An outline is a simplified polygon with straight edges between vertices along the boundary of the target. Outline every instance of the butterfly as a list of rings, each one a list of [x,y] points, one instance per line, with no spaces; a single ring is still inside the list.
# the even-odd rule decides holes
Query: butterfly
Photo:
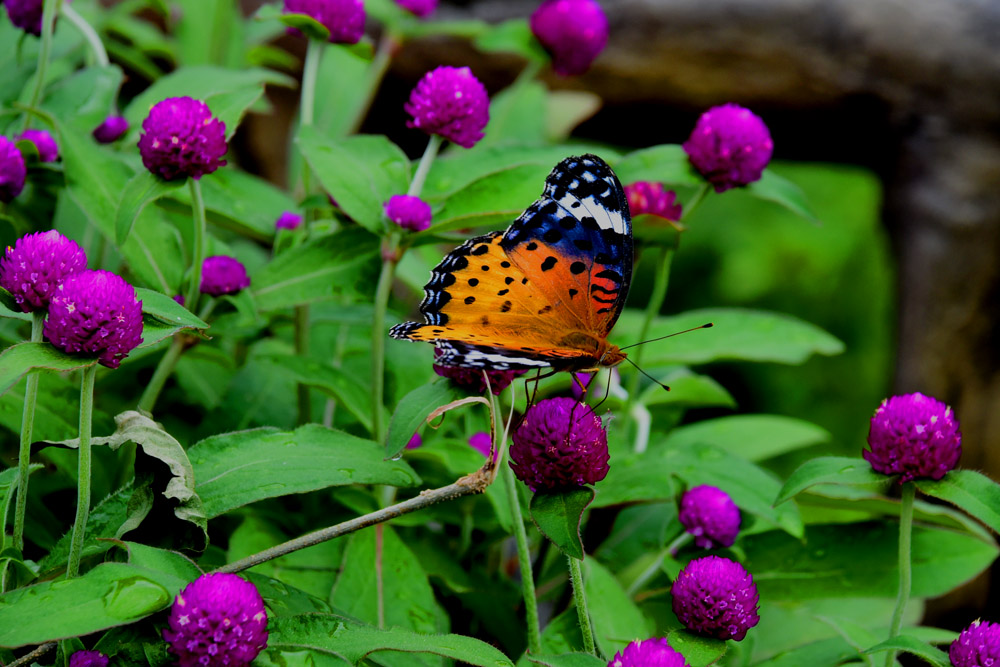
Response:
[[[563,159],[546,178],[543,194],[503,232],[497,231],[471,239],[449,253],[433,270],[420,309],[426,322],[405,322],[390,329],[392,338],[433,343],[439,349],[435,364],[491,370],[526,370],[547,368],[575,372],[615,366],[627,356],[606,339],[624,307],[632,275],[633,247],[630,213],[624,190],[611,168],[598,156],[590,154]]]

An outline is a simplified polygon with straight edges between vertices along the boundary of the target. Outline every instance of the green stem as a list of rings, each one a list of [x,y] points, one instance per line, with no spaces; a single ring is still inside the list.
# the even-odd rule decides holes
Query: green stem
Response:
[[[24,400],[19,452],[18,479],[16,498],[13,540],[16,548],[23,551],[23,538],[25,521],[30,458],[30,447],[32,438],[39,379],[39,373],[32,373],[27,376]],[[41,342],[46,310],[36,310],[32,314],[31,342]]]
[[[537,656],[541,654],[541,645],[538,610],[532,568],[525,527],[516,485],[514,474],[509,465],[501,465],[501,473],[509,500],[516,541],[523,596],[525,603],[529,653]]]
[[[71,540],[67,569],[67,579],[78,576],[91,499],[91,438],[94,385],[97,368],[96,364],[83,370],[82,377],[79,428],[79,461],[77,510]]]
[[[902,488],[900,519],[899,560],[899,587],[897,601],[892,617],[889,635],[890,640],[899,634],[905,609],[911,593],[911,577],[912,573],[911,552],[911,541],[913,512],[916,487],[913,482],[905,482]],[[891,667],[895,664],[896,651],[892,650],[887,653],[886,666]]]
[[[44,90],[46,73],[51,52],[55,20],[60,0],[43,0],[42,28],[40,37],[41,41],[38,57],[38,62],[35,75],[36,79],[29,106],[33,109],[37,108]],[[25,114],[25,130],[29,126],[31,115]]]
[[[383,33],[374,56],[367,70],[363,96],[359,102],[350,122],[346,127],[346,134],[353,134],[357,133],[366,117],[387,70],[393,53],[399,44],[397,40],[387,28]]]
[[[411,196],[419,196],[434,160],[438,153],[443,141],[441,137],[437,135],[431,135],[428,144],[422,157],[408,189],[407,194]]]
[[[146,412],[151,413],[166,382],[172,373],[184,349],[183,337],[179,334],[175,334],[169,347],[160,360],[150,380],[142,394],[137,405],[138,409]]]
[[[628,587],[626,591],[629,596],[633,596],[638,592],[658,574],[662,571],[663,560],[667,557],[676,555],[677,550],[691,539],[691,535],[685,531],[683,532],[669,544],[658,553],[652,563],[642,572],[638,576]]]
[[[570,556],[567,556],[576,609],[577,613],[585,650],[592,655],[597,655],[587,603],[581,568],[581,561]]]
[[[318,73],[324,51],[325,44],[315,39],[309,39],[303,69],[300,102],[300,127],[308,127],[313,125],[315,114],[315,98]],[[302,165],[302,173],[303,193],[305,198],[309,197],[311,189],[311,171],[308,163],[303,158]],[[310,221],[308,217],[304,222],[308,225]]]
[[[295,315],[294,322],[294,347],[296,355],[303,358],[308,358],[310,344],[310,331],[309,327],[310,317],[310,309],[308,305],[297,305],[294,310]],[[305,424],[311,422],[311,403],[309,386],[300,382],[297,386],[298,424]]]
[[[205,257],[205,249],[207,233],[207,226],[204,202],[199,181],[190,177],[189,183],[194,219],[194,246],[193,263],[190,282],[184,305],[190,312],[197,312],[197,305],[200,294],[200,287],[202,272],[202,267]]]
[[[372,363],[371,367],[372,401],[372,430],[375,441],[380,444],[384,443],[385,427],[383,416],[385,356],[385,317],[397,262],[399,235],[393,231],[383,248],[383,262],[375,296],[372,326]]]
[[[87,42],[94,56],[97,66],[104,67],[109,64],[109,59],[105,48],[97,33],[89,23],[78,13],[73,9],[69,3],[64,2],[59,10],[62,16],[75,26]]]

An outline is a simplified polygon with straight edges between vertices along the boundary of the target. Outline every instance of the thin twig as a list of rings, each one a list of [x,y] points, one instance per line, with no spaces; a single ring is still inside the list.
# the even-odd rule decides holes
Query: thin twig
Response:
[[[49,642],[39,646],[33,651],[9,664],[7,667],[18,667],[29,664],[34,660],[40,657],[57,646],[57,642]]]

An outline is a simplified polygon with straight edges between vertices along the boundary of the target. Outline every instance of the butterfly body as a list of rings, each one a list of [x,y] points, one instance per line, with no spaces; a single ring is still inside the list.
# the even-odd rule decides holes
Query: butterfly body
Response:
[[[433,342],[439,350],[436,364],[497,370],[521,370],[550,367],[556,370],[579,371],[615,366],[627,356],[606,339],[623,307],[631,279],[632,239],[629,212],[623,189],[611,169],[598,156],[586,155],[562,160],[547,178],[543,195],[507,229],[471,239],[448,254],[432,272],[421,307],[425,323],[406,322],[391,329],[393,338]]]

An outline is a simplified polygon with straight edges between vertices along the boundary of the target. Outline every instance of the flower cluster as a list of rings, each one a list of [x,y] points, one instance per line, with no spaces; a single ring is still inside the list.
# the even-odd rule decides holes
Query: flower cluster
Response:
[[[8,203],[19,195],[23,189],[26,180],[27,170],[23,157],[15,142],[4,136],[0,136],[0,202]]]
[[[608,667],[689,667],[683,655],[671,647],[665,638],[652,638],[641,641],[633,641],[624,649],[616,654],[608,664]]]
[[[25,32],[37,36],[41,35],[43,12],[43,0],[5,0],[4,5],[11,23]]]
[[[137,301],[134,288],[118,275],[104,270],[87,270],[72,275],[63,281],[57,294],[52,297],[43,331],[45,338],[56,347],[68,353],[80,353],[98,356],[99,363],[110,368],[117,368],[125,357],[142,342],[142,320],[141,301]]]
[[[284,229],[293,230],[298,228],[303,223],[303,217],[290,211],[284,211],[275,222],[276,229]]]
[[[399,6],[416,16],[422,18],[427,16],[434,12],[438,4],[438,0],[395,0]]]
[[[187,97],[177,97],[166,99],[154,105],[142,125],[143,131],[138,144],[143,163],[148,170],[166,180],[182,179],[189,177],[197,179],[206,174],[211,174],[227,162],[222,159],[228,149],[225,136],[225,124],[213,116],[209,108],[204,102]]]
[[[408,127],[420,129],[429,134],[438,135],[463,147],[470,148],[485,136],[483,131],[489,120],[489,98],[485,87],[473,74],[470,68],[442,66],[427,73],[414,88],[404,109],[412,118],[407,123]]]
[[[106,118],[98,127],[94,129],[92,134],[96,141],[103,144],[110,144],[122,137],[126,133],[129,128],[129,123],[123,116],[113,115]]]
[[[592,63],[605,47],[608,39],[608,19],[596,0],[546,0],[530,17],[530,26],[533,33],[552,58],[553,70],[558,74],[566,76],[582,74],[587,71]]]
[[[202,265],[202,274],[199,292],[215,296],[237,293],[250,286],[250,279],[244,266],[240,261],[232,257],[219,255],[206,257]]]
[[[262,599],[255,586],[235,574],[215,573],[201,576],[182,590],[176,597],[168,620],[169,628],[163,630],[163,637],[169,644],[170,651],[177,656],[180,667],[247,667],[268,644],[267,616]]]
[[[692,488],[683,494],[680,505],[679,520],[688,532],[694,536],[695,545],[707,549],[732,546],[738,534],[741,521],[739,509],[727,493],[713,486],[703,485]]]
[[[109,657],[98,651],[92,651],[85,650],[74,652],[70,657],[69,667],[107,667],[109,661]]]
[[[1000,664],[1000,624],[979,621],[977,620],[960,633],[959,637],[950,645],[949,656],[951,663],[954,667],[995,667]]]
[[[472,448],[481,453],[484,457],[488,457],[492,449],[492,439],[489,433],[485,432],[475,432],[469,439],[468,443]]]
[[[729,639],[742,640],[749,629],[757,625],[759,618],[757,611],[758,593],[752,577],[739,563],[722,557],[708,556],[690,562],[679,574],[671,589],[673,612],[687,629],[697,633],[725,640]]]
[[[682,216],[682,207],[676,200],[676,193],[671,190],[666,190],[662,183],[641,181],[625,186],[624,190],[629,204],[630,212],[633,217],[644,214],[651,215],[675,222],[679,221]]]
[[[383,204],[384,213],[390,220],[401,228],[413,231],[423,231],[429,227],[432,219],[431,206],[418,197],[407,195],[394,195]]]
[[[607,434],[599,418],[589,406],[567,397],[558,397],[540,401],[528,409],[521,423],[513,435],[510,450],[510,465],[517,477],[534,491],[545,491],[576,487],[597,482],[605,478],[609,470],[609,456]]]
[[[698,120],[692,133],[683,146],[693,166],[713,185],[717,193],[758,181],[772,156],[773,144],[768,128],[758,116],[746,108],[731,103],[709,109]]]
[[[863,456],[877,472],[889,475],[901,474],[900,481],[904,482],[919,478],[939,479],[956,466],[961,455],[961,435],[959,424],[950,407],[935,399],[918,393],[894,396],[882,402],[871,419],[868,443],[870,449],[863,451]]]
[[[330,33],[328,42],[342,44],[355,44],[362,38],[366,16],[363,0],[285,0],[284,7],[284,13],[304,14],[309,16],[325,27]],[[289,27],[287,33],[301,37],[301,30]]]
[[[57,143],[50,133],[44,130],[36,129],[27,129],[18,136],[18,140],[29,141],[34,144],[38,153],[40,162],[53,162],[58,159],[59,151]]]
[[[17,240],[13,247],[8,247],[0,263],[0,286],[9,291],[24,312],[46,309],[67,278],[86,269],[87,256],[81,247],[55,230],[25,235]]]

